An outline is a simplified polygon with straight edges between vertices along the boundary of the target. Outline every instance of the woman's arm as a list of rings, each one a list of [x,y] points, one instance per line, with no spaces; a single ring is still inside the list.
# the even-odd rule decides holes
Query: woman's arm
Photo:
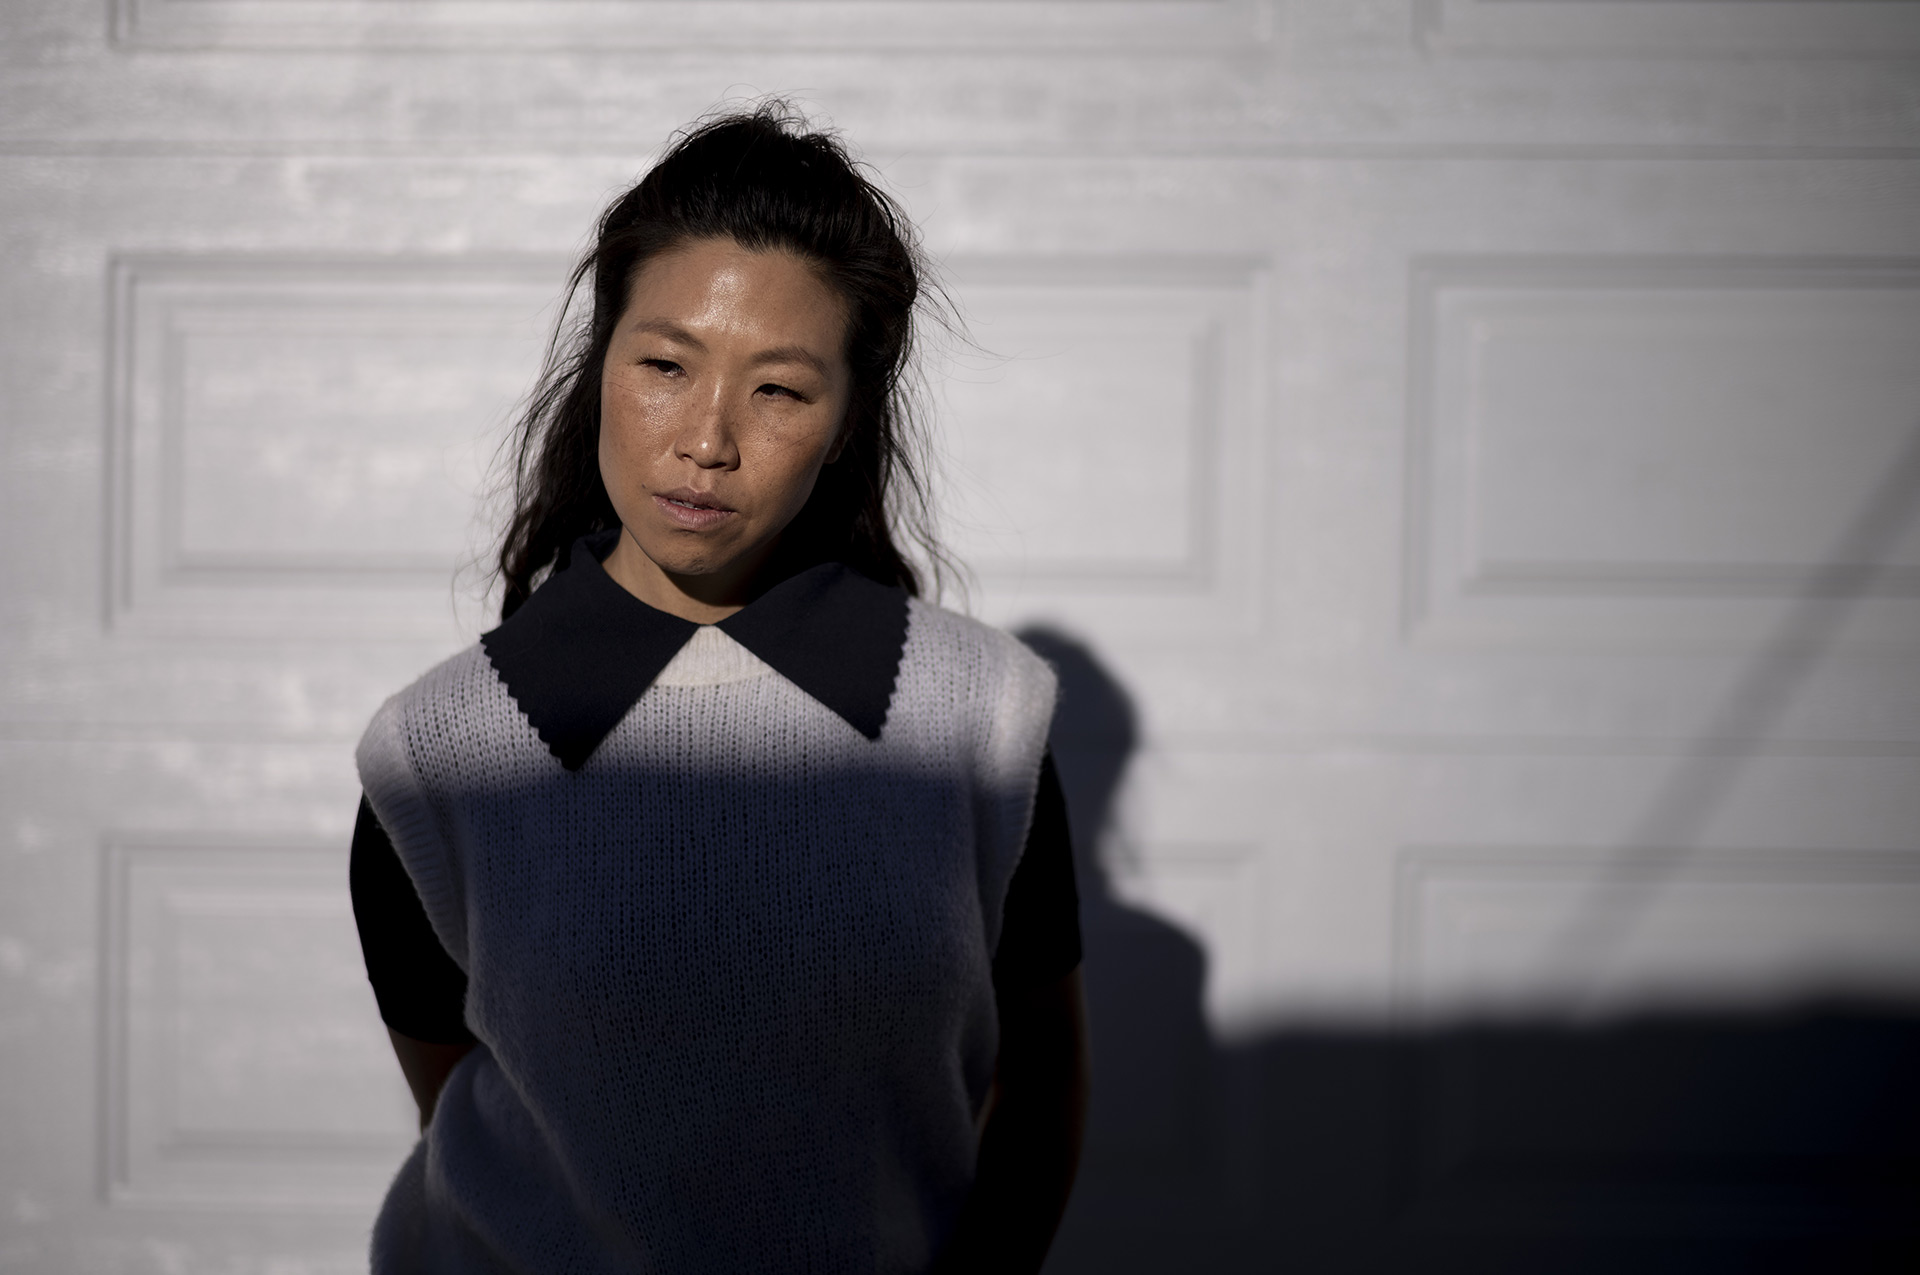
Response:
[[[934,1264],[936,1275],[991,1272],[995,1275],[1022,1275],[1040,1270],[1065,1208],[1079,1160],[1090,1080],[1088,1036],[1081,975],[1077,969],[1057,980],[1002,993],[999,1008],[1001,1042],[997,1072],[987,1108],[974,1182],[953,1235]]]
[[[389,1027],[388,1032],[394,1050],[419,1110],[421,1131],[425,1130],[430,1121],[440,1093],[453,1068],[474,1046],[474,1042],[447,1044],[422,1041],[402,1034]]]
[[[425,1130],[449,1073],[475,1044],[463,1021],[467,976],[440,945],[417,893],[391,841],[363,793],[359,806],[350,852],[348,887],[368,975],[394,1050],[420,1112],[420,1129]],[[395,1021],[440,1040],[430,1041],[393,1029]]]

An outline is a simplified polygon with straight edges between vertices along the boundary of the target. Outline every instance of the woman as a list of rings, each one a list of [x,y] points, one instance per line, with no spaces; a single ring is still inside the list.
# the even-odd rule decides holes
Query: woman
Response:
[[[1044,748],[1055,683],[1046,666],[1012,638],[918,599],[918,578],[894,540],[902,496],[917,494],[901,388],[921,285],[907,222],[828,139],[767,107],[697,127],[607,211],[572,286],[590,285],[591,313],[556,354],[521,424],[516,506],[501,552],[503,624],[382,706],[356,754],[365,792],[353,847],[353,891],[368,970],[425,1131],[390,1192],[372,1239],[375,1271],[1030,1271],[1039,1268],[1063,1208],[1078,1156],[1086,1071],[1077,917],[1063,803]]]

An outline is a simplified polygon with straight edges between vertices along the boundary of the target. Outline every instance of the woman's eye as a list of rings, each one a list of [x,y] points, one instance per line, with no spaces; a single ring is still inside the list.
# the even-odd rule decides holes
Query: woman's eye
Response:
[[[805,401],[804,397],[799,392],[787,387],[772,383],[768,383],[759,387],[759,392],[770,396],[790,398],[795,401]]]
[[[650,367],[665,374],[676,374],[682,370],[679,364],[670,360],[657,358],[642,360],[642,365]]]

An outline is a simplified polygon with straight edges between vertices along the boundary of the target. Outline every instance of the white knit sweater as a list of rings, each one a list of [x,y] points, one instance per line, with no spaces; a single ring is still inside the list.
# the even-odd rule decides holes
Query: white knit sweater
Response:
[[[701,628],[579,769],[568,772],[543,744],[478,646],[440,665],[381,707],[357,750],[361,780],[449,952],[469,976],[467,1023],[481,1043],[451,1075],[427,1133],[398,1176],[374,1231],[375,1272],[922,1271],[950,1228],[972,1179],[979,1115],[998,1049],[990,966],[1007,886],[1023,844],[1055,690],[1051,671],[1016,641],[994,629],[915,600],[884,730],[871,740],[715,628]]]

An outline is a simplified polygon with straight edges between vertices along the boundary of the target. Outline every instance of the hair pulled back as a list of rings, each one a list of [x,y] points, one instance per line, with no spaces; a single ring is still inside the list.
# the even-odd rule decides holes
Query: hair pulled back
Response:
[[[837,459],[823,467],[809,501],[782,534],[769,573],[774,578],[820,561],[840,561],[880,582],[920,592],[919,574],[895,541],[897,532],[916,545],[937,572],[943,557],[931,533],[921,437],[907,382],[924,270],[911,225],[895,203],[861,174],[834,136],[812,131],[785,103],[769,102],[745,112],[713,116],[681,135],[656,165],[602,214],[592,247],[572,272],[543,373],[509,440],[513,509],[499,552],[503,620],[526,601],[542,571],[561,565],[577,536],[620,524],[598,469],[602,365],[635,276],[649,260],[692,239],[731,238],[749,251],[787,251],[810,263],[848,304],[846,355],[852,378],[844,444]],[[583,286],[589,289],[590,307],[582,316],[577,305]]]

